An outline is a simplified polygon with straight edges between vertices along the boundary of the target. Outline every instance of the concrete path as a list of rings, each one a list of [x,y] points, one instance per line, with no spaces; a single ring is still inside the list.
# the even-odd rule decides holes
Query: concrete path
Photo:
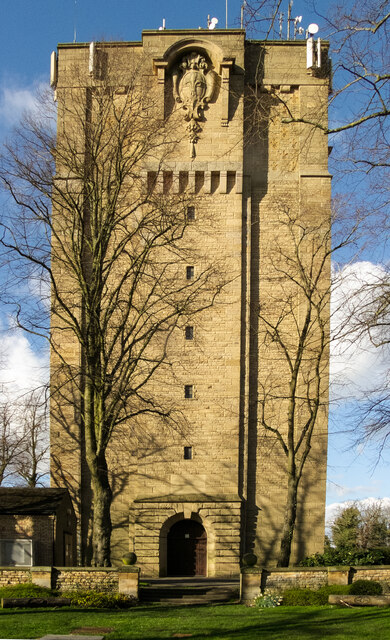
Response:
[[[101,635],[88,636],[86,635],[61,635],[49,634],[37,640],[103,640],[105,636]]]
[[[49,634],[37,639],[38,640],[104,640],[104,635],[92,635],[94,636],[86,635],[61,635]],[[11,640],[4,638],[0,638],[0,640]],[[19,638],[15,640],[27,640],[25,639]]]

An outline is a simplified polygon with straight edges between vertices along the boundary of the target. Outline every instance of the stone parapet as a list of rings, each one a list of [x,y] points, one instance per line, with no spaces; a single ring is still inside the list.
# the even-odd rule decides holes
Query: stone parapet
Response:
[[[339,566],[341,567],[328,567],[328,585],[346,585],[350,584],[352,575],[351,571],[351,567]]]
[[[134,567],[128,566],[129,567],[118,568],[118,592],[127,595],[132,596],[138,599],[139,587],[139,582],[140,570],[138,567]]]
[[[52,588],[52,567],[40,567],[34,566],[30,568],[31,582],[38,586],[49,588]]]

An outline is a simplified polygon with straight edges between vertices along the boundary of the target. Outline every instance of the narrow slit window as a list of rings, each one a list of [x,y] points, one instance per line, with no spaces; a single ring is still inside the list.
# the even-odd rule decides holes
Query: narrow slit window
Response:
[[[193,385],[185,385],[184,390],[184,395],[186,399],[192,399],[194,396],[194,390]]]
[[[186,269],[186,279],[189,280],[193,280],[194,278],[194,266],[187,266]]]
[[[188,223],[189,222],[191,222],[195,220],[195,207],[193,206],[188,206],[187,209],[187,215],[186,215]]]
[[[184,459],[187,460],[192,460],[192,447],[190,446],[185,446],[184,449]]]
[[[190,341],[194,339],[194,327],[190,325],[189,325],[185,327],[185,339]]]

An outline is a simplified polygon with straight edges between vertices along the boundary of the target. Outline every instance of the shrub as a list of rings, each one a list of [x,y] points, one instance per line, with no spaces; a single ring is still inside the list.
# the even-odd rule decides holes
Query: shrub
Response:
[[[316,605],[321,604],[317,592],[307,588],[295,588],[284,591],[283,596],[283,605],[292,606],[301,606]]]
[[[14,585],[4,586],[0,588],[0,598],[26,598],[33,597],[42,598],[49,597],[58,596],[58,592],[45,587],[39,586],[32,583],[21,583]]]
[[[273,608],[280,605],[282,601],[282,597],[277,594],[271,590],[265,589],[264,593],[261,594],[255,598],[251,605],[257,608]]]
[[[336,566],[341,565],[346,566],[357,565],[355,566],[373,565],[390,564],[390,549],[370,549],[366,550],[358,549],[341,549],[329,548],[322,554],[317,553],[304,559],[300,562],[300,566]]]
[[[98,609],[102,608],[119,609],[130,607],[135,604],[136,600],[133,596],[127,596],[123,594],[102,592],[90,590],[91,591],[74,591],[63,593],[62,595],[71,600],[71,605],[77,607]]]
[[[349,593],[352,595],[382,595],[382,585],[378,582],[369,580],[359,579],[351,584]]]
[[[299,588],[286,590],[283,594],[283,605],[290,606],[316,606],[328,604],[328,596],[331,594],[338,594],[345,595],[350,592],[350,585],[326,585],[317,590],[313,590],[308,588],[297,589]]]

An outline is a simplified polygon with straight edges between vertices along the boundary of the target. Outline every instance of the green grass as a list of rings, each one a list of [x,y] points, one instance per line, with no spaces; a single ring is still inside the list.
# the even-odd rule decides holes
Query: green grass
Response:
[[[24,609],[0,610],[0,638],[36,638],[49,633],[64,634],[81,627],[97,627],[112,628],[116,631],[105,634],[108,640],[155,640],[172,637],[176,634],[192,634],[193,640],[258,640],[264,638],[268,640],[301,640],[317,638],[330,638],[334,640],[376,640],[390,638],[390,609],[372,607],[348,609],[332,607],[281,607],[263,610],[228,604],[216,606],[195,606],[173,607],[143,605],[126,611],[84,611],[73,609],[44,610]]]

